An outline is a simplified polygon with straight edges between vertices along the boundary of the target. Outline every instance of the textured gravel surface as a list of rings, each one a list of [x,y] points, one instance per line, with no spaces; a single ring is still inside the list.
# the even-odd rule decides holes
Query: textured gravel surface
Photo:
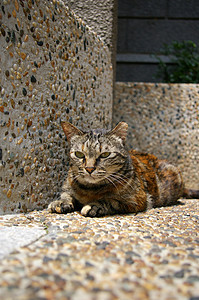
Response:
[[[5,300],[16,299],[24,300],[29,299],[33,300],[55,299],[92,300],[125,299],[157,299],[166,300],[180,299],[199,300],[199,200],[189,200],[177,206],[153,209],[147,212],[134,215],[119,215],[100,218],[86,218],[77,213],[65,215],[50,214],[46,211],[35,211],[31,213],[9,216],[0,216],[0,240],[2,257],[0,267],[0,294]],[[9,254],[12,246],[15,251]]]

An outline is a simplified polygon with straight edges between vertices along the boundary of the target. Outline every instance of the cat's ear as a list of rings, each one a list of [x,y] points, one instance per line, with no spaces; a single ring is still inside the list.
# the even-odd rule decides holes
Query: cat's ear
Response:
[[[128,128],[128,124],[124,122],[119,122],[121,123],[118,123],[116,127],[109,132],[108,135],[115,135],[117,137],[121,138],[123,143],[124,144],[125,144]]]
[[[61,125],[65,134],[67,138],[67,141],[70,142],[71,138],[74,136],[78,135],[80,136],[84,134],[82,131],[70,123],[68,122],[61,122]]]

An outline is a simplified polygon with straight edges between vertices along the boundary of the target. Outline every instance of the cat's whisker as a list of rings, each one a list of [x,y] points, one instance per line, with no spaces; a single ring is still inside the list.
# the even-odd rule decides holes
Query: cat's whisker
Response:
[[[129,179],[130,178],[120,173],[113,173],[114,177],[115,176],[121,177],[120,178],[128,181]]]
[[[110,178],[110,176],[106,177],[106,178],[110,183],[114,185],[120,196],[120,198],[124,199],[125,201],[125,197],[122,196],[116,184],[114,184],[114,183]],[[120,182],[118,180],[115,181]]]
[[[118,179],[119,181],[119,179],[122,180],[124,183],[123,185],[125,186],[125,183],[128,184],[132,189],[133,190],[134,190],[132,185],[129,183],[127,179],[129,179],[127,177],[123,175],[123,177],[126,177],[126,179],[121,177],[122,174],[116,175],[118,174],[112,174],[112,176]],[[121,181],[119,182],[123,183]]]
[[[110,175],[109,178],[111,177],[111,179],[113,179],[115,181],[119,183],[123,186],[124,186],[124,183],[120,180],[119,179],[119,178],[114,177],[116,176]]]
[[[115,174],[115,173],[113,174],[118,175],[122,177],[123,177],[128,180],[130,178],[128,177],[123,174],[119,173]],[[129,169],[129,172],[131,170],[132,172],[132,169]],[[126,170],[125,169],[125,171],[126,171]],[[130,174],[130,176],[131,176],[131,175]]]
[[[112,180],[111,181],[110,177],[109,178],[108,176],[104,178],[106,179],[112,184],[113,184],[114,187],[118,190],[117,186],[116,186]]]
[[[78,181],[76,180],[82,175],[78,174],[77,175],[72,177],[74,181]]]
[[[118,179],[114,178],[113,176],[113,179],[112,176],[113,175],[109,175],[109,177],[105,178],[109,180],[110,180],[110,178],[111,176],[111,179],[115,180],[115,181],[119,183],[123,186],[125,186],[125,184]],[[123,197],[120,191],[117,186],[117,185],[114,184],[113,181],[112,182],[116,188],[118,192],[119,193],[121,198],[125,200],[126,200],[124,196]]]

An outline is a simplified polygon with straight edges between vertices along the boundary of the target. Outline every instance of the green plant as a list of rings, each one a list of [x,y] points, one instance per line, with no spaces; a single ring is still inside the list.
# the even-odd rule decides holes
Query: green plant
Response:
[[[164,46],[160,53],[162,55],[169,57],[172,63],[165,63],[160,57],[156,56],[159,61],[157,76],[163,80],[163,82],[172,83],[199,83],[199,50],[196,44],[192,41],[188,41],[178,42],[174,41],[169,45],[164,43]]]

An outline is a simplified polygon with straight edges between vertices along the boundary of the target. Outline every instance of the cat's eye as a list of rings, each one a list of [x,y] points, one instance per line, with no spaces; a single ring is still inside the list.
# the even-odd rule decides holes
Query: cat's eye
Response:
[[[86,158],[85,157],[85,156],[82,152],[78,151],[76,151],[75,154],[76,157],[80,159]]]
[[[106,158],[112,153],[108,152],[104,152],[99,156],[102,158]]]

